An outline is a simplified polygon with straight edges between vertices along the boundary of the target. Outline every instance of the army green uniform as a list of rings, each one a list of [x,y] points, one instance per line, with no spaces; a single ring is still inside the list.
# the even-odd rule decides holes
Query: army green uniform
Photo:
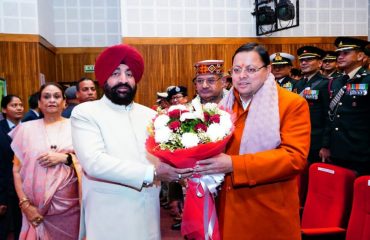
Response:
[[[323,133],[328,130],[328,116],[329,100],[328,83],[328,79],[322,76],[318,71],[310,80],[306,82],[305,78],[300,79],[295,86],[294,92],[296,92],[306,99],[309,105],[310,112],[311,130],[311,143],[310,150],[308,158],[309,163],[321,161],[319,154],[320,149],[324,147],[328,148],[329,142],[328,135]]]
[[[331,98],[333,99],[341,88],[345,86],[347,87],[344,94],[337,103],[333,111],[330,111],[329,115],[330,123],[330,129],[329,133],[330,139],[330,143],[331,159],[335,164],[355,170],[361,174],[370,174],[370,96],[368,92],[368,88],[370,81],[370,76],[367,70],[360,68],[353,78],[348,80],[343,76],[333,80],[330,87]]]

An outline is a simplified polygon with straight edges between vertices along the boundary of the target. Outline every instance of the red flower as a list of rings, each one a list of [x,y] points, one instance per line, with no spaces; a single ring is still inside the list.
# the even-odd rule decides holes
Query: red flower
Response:
[[[181,111],[179,109],[175,109],[173,110],[169,112],[168,111],[168,116],[171,118],[179,119],[181,114]]]
[[[206,125],[202,123],[197,123],[199,124],[196,124],[194,128],[196,132],[201,131],[201,130],[205,132],[207,131],[207,126]]]
[[[171,122],[168,126],[171,130],[175,132],[176,131],[180,128],[181,124],[181,122],[179,121],[175,121]]]
[[[210,122],[213,123],[220,123],[220,115],[218,114],[216,114],[210,117]]]
[[[210,119],[210,117],[209,113],[205,112],[204,113],[204,118],[205,122],[208,122]]]

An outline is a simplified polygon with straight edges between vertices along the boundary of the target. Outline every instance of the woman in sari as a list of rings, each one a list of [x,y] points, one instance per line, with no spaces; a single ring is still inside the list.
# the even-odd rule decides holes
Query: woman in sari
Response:
[[[59,84],[53,83],[47,83],[40,88],[39,106],[44,115],[43,119],[26,122],[19,125],[9,134],[13,140],[11,145],[15,155],[13,171],[16,191],[19,198],[19,204],[23,216],[23,220],[20,239],[35,240],[33,239],[54,240],[62,239],[67,240],[78,239],[79,222],[80,212],[78,186],[77,176],[72,161],[74,157],[72,144],[70,120],[62,117],[61,114],[65,105],[65,99],[62,88]]]

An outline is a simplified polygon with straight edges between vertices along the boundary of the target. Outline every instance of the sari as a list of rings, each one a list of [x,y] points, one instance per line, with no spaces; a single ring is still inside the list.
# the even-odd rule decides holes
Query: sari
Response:
[[[27,240],[41,239],[46,240],[56,240],[60,239],[67,240],[78,239],[80,211],[78,182],[76,173],[72,166],[61,164],[46,168],[41,166],[36,159],[43,153],[50,151],[50,146],[45,126],[43,119],[40,119],[19,124],[13,131],[9,133],[13,140],[11,146],[16,156],[22,164],[20,173],[23,191],[44,218],[43,222],[35,228],[31,225],[24,214],[22,214],[23,218],[20,239]],[[52,127],[58,127],[57,143],[57,147],[54,151],[62,153],[73,153],[70,119],[65,119],[57,126],[49,126]]]

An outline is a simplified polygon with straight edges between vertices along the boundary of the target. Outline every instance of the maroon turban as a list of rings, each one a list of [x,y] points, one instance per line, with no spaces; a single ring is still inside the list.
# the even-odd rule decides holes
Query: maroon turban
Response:
[[[122,63],[128,66],[132,73],[134,77],[136,83],[140,81],[144,71],[144,63],[143,58],[139,52],[134,48],[126,44],[120,44],[118,45],[112,46],[104,50],[98,57],[96,61],[94,71],[95,71],[95,75],[97,79],[100,86],[103,87],[105,83],[117,67]]]

